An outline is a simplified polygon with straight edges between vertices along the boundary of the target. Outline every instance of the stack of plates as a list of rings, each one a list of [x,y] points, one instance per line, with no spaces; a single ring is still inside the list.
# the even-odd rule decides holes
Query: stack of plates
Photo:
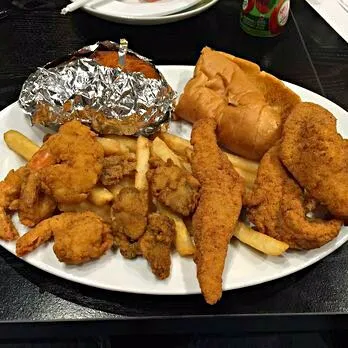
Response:
[[[146,0],[91,0],[82,8],[87,12],[98,17],[115,22],[122,23],[148,25],[170,23],[194,16],[206,10],[217,2],[219,0],[151,0]]]

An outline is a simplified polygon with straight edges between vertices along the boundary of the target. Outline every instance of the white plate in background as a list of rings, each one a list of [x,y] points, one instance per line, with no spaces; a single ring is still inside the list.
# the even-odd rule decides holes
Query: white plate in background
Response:
[[[348,44],[348,12],[344,8],[344,3],[347,3],[347,0],[344,1],[342,6],[342,0],[306,0],[312,7]]]
[[[93,3],[87,5],[83,7],[84,10],[94,16],[107,20],[118,23],[138,25],[150,25],[165,24],[174,22],[178,21],[195,16],[209,8],[220,0],[202,0],[197,3],[193,6],[183,11],[177,13],[164,16],[158,16],[152,15],[147,17],[123,16],[116,12],[111,10],[111,9],[108,5],[109,0],[107,0],[103,6],[96,4],[93,7]]]

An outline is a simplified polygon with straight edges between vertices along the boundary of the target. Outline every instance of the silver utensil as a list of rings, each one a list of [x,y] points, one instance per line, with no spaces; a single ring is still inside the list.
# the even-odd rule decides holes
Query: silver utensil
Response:
[[[9,12],[9,9],[0,9],[0,19],[2,19],[8,16]]]

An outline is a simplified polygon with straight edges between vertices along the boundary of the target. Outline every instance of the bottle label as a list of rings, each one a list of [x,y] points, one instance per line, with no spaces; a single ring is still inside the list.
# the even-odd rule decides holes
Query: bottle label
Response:
[[[285,1],[281,6],[278,15],[278,22],[280,26],[284,26],[287,22],[289,14],[290,7],[290,3],[289,1]]]
[[[287,22],[290,8],[290,0],[243,0],[242,5],[241,17],[240,20],[243,30],[252,35],[265,37],[278,35],[283,29]]]
[[[249,0],[243,0],[242,7],[243,11],[246,10],[247,6],[248,6]]]

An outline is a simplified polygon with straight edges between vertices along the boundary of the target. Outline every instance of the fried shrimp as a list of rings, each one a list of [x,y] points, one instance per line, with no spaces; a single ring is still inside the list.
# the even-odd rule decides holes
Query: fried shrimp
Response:
[[[63,213],[48,219],[41,222],[34,228],[18,239],[16,246],[16,252],[18,256],[22,256],[34,250],[44,243],[54,238],[54,244],[53,249],[59,261],[69,264],[81,264],[100,257],[112,246],[112,237],[109,226],[103,222],[101,218],[92,212],[77,212],[75,213]]]
[[[61,126],[58,133],[49,137],[37,153],[33,157],[27,165],[31,170],[38,171],[44,191],[55,199],[59,203],[77,203],[86,199],[88,194],[96,184],[101,173],[103,165],[104,153],[103,149],[89,128],[76,121],[72,121]]]
[[[22,186],[18,210],[20,221],[23,224],[27,226],[32,227],[41,221],[53,215],[56,207],[56,202],[42,190],[41,185],[39,174],[36,172],[31,172],[23,183]]]
[[[0,239],[6,240],[7,241],[11,241],[17,239],[19,236],[18,232],[13,224],[11,220],[11,218],[1,206],[0,208]]]
[[[11,170],[7,175],[4,180],[0,182],[0,207],[12,210],[10,206],[13,206],[13,202],[19,199],[23,177],[26,172],[26,167],[22,167],[16,170]]]
[[[21,187],[23,178],[26,172],[25,167],[22,167],[17,170],[11,170],[7,175],[4,180],[0,182],[0,239],[6,240],[8,241],[17,239],[19,235],[11,220],[9,213],[18,209],[19,198],[21,191]]]
[[[288,174],[280,161],[278,155],[279,149],[276,145],[266,153],[261,161],[258,172],[254,188],[250,196],[246,198],[245,202],[248,208],[247,216],[252,223],[256,226],[258,230],[272,237],[287,243],[291,248],[298,249],[309,249],[318,248],[336,237],[340,230],[343,221],[335,219],[325,220],[317,218],[313,219],[307,218],[308,209],[312,209],[314,206],[312,202],[308,203],[301,188]]]

